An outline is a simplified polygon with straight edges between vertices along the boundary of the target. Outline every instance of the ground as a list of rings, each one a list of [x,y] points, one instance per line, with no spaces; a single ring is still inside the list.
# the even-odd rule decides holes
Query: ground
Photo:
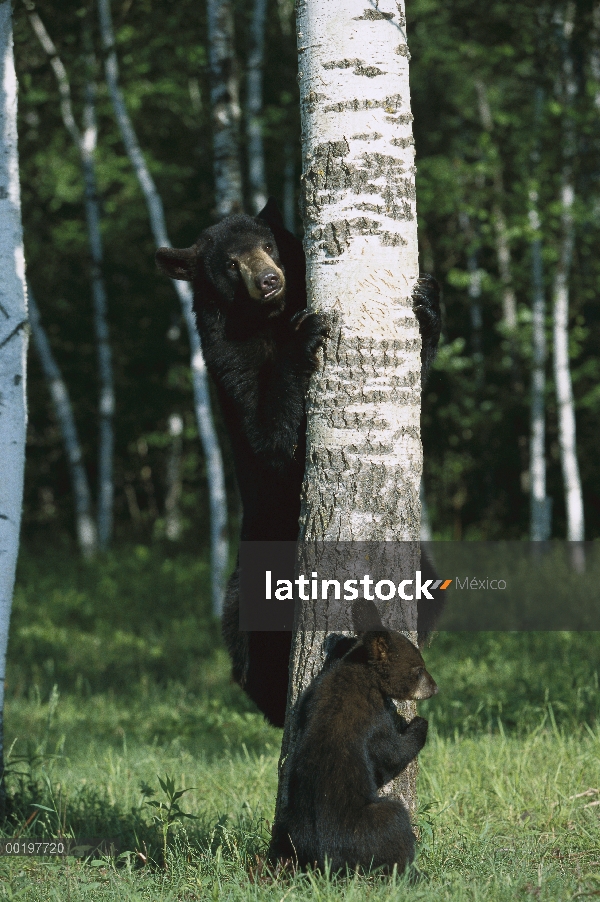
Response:
[[[392,900],[555,900],[600,895],[600,636],[595,633],[439,635],[423,655],[440,688],[440,695],[419,705],[419,713],[430,719],[429,741],[420,756],[418,865],[428,874],[417,886],[399,888],[387,879],[329,880],[306,875],[271,882],[248,880],[257,856],[265,850],[275,797],[279,731],[267,726],[228,677],[228,659],[194,605],[196,587],[205,580],[205,567],[191,556],[165,557],[163,550],[137,547],[112,556],[100,569],[51,555],[22,557],[10,652],[6,731],[13,764],[11,783],[18,805],[17,820],[22,826],[34,809],[41,813],[20,835],[54,835],[59,820],[80,837],[120,836],[123,857],[115,862],[0,857],[0,900],[192,900]],[[167,831],[165,776],[186,792],[178,801],[181,811],[197,819],[174,815]],[[94,633],[106,636],[105,658],[122,662],[116,673],[103,669],[103,654],[92,655]],[[160,597],[169,585],[178,587],[167,630]],[[156,602],[149,607],[148,586],[154,586]],[[158,680],[168,661],[168,683]],[[197,639],[188,638],[195,617]],[[146,622],[136,615],[146,604]],[[127,591],[128,611],[120,591]],[[52,694],[53,679],[61,688]]]

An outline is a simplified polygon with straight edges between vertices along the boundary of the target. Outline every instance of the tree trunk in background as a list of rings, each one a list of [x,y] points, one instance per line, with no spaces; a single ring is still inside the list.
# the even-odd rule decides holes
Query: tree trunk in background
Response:
[[[171,438],[171,443],[167,466],[165,507],[166,517],[165,531],[168,539],[175,541],[179,539],[181,534],[181,521],[180,502],[182,489],[181,474],[183,419],[180,414],[172,414],[169,418],[169,434]]]
[[[496,251],[502,288],[503,320],[510,335],[514,335],[517,325],[517,308],[512,276],[512,266],[507,224],[502,205],[505,197],[504,188],[500,163],[497,160],[493,167],[492,176],[495,197],[492,206],[492,218],[496,239]],[[485,84],[480,80],[476,80],[475,85],[477,93],[479,114],[483,128],[491,135],[493,128],[493,121]],[[513,337],[510,343],[515,343]],[[516,351],[513,347],[513,356]]]
[[[235,56],[233,11],[230,0],[207,0],[210,77],[210,90],[213,130],[214,175],[215,187],[215,210],[217,219],[243,210],[242,176],[239,151],[239,132],[241,116],[236,56]]]
[[[95,60],[92,55],[88,62],[88,77],[86,81],[84,111],[84,128],[81,145],[83,170],[85,182],[86,216],[92,261],[92,284],[94,307],[94,325],[98,366],[99,386],[99,428],[97,519],[99,547],[106,550],[112,537],[113,527],[114,483],[113,467],[114,455],[114,426],[115,398],[112,359],[109,335],[107,311],[107,299],[103,274],[103,251],[100,224],[100,217],[94,159],[97,145],[97,130],[95,110]]]
[[[207,374],[193,310],[193,297],[190,284],[180,281],[174,281],[188,333],[190,345],[195,414],[206,462],[210,509],[211,537],[211,566],[212,608],[215,616],[221,615],[225,572],[228,563],[227,502],[222,458],[212,414]],[[162,202],[140,148],[118,84],[118,68],[110,10],[110,0],[98,0],[98,7],[103,47],[105,52],[105,68],[108,90],[126,151],[143,193],[147,205],[152,233],[157,246],[171,246],[167,233]]]
[[[261,117],[263,106],[263,74],[266,14],[267,0],[254,0],[253,12],[250,33],[250,48],[247,65],[246,112],[246,123],[249,189],[252,214],[258,214],[267,202],[267,192]]]
[[[114,489],[113,470],[114,448],[114,416],[115,402],[111,352],[107,316],[107,299],[103,275],[103,254],[95,163],[97,136],[95,109],[94,58],[88,53],[84,111],[84,129],[82,134],[74,119],[68,75],[53,43],[31,0],[24,0],[30,23],[42,47],[48,56],[58,84],[63,122],[77,148],[80,158],[85,189],[85,210],[91,258],[91,274],[99,385],[98,501],[97,506],[98,542],[100,549],[107,549],[112,535]]]
[[[308,295],[311,308],[332,315],[332,332],[325,351],[323,367],[313,378],[309,392],[306,469],[300,526],[300,539],[351,542],[419,541],[422,456],[420,437],[420,338],[410,294],[418,274],[413,145],[408,74],[408,51],[403,3],[387,0],[365,11],[363,0],[302,0],[296,8],[303,145],[303,198]],[[294,635],[290,688],[282,757],[292,741],[290,712],[299,694],[318,673],[322,665],[324,632],[298,628]],[[405,799],[412,813],[416,804],[416,761],[395,781],[392,791]],[[387,627],[405,629],[415,640],[416,609],[411,603],[395,609],[396,621],[385,620]],[[418,544],[410,544],[406,566],[418,570]],[[409,718],[414,716],[414,703],[402,703],[401,712]],[[299,619],[311,617],[308,605]]]
[[[575,226],[573,217],[575,134],[573,116],[573,105],[577,88],[572,57],[569,48],[569,42],[573,31],[574,3],[566,3],[565,14],[558,14],[557,23],[560,27],[563,61],[559,101],[563,108],[563,165],[561,179],[561,235],[558,260],[553,285],[553,333],[554,349],[553,358],[558,414],[559,440],[564,487],[567,519],[567,540],[581,542],[584,538],[584,516],[581,484],[576,449],[576,429],[574,403],[569,360],[569,279],[573,254]]]
[[[13,56],[12,7],[10,0],[0,3],[0,58],[2,69],[0,93],[0,270],[2,274],[2,292],[0,296],[0,458],[2,471],[0,482],[0,817],[5,814],[4,760],[4,693],[10,616],[18,551],[22,504],[27,415],[26,396],[27,308],[21,210],[17,132],[17,83]]]
[[[537,207],[537,192],[534,188],[530,193],[530,207],[529,216],[530,226],[534,235],[531,242],[533,302],[532,307],[532,357],[531,402],[530,465],[530,541],[545,541],[549,538],[551,530],[551,500],[546,494],[545,411],[545,370],[547,353],[545,327],[546,308],[543,278],[542,250],[540,232],[540,222]]]
[[[468,292],[470,300],[471,340],[474,368],[476,379],[479,385],[483,382],[483,378],[482,329],[481,290],[482,271],[478,268],[477,255],[473,232],[468,214],[461,211],[459,215],[459,223],[466,237],[468,246],[467,257],[467,268],[469,275],[469,285]]]
[[[423,477],[422,477],[420,488],[421,519],[420,522],[420,537],[421,541],[426,542],[432,541],[432,530],[428,507],[425,494]]]
[[[97,534],[92,512],[91,494],[83,460],[83,456],[67,387],[62,377],[41,322],[39,311],[30,287],[28,287],[29,318],[32,336],[47,383],[62,436],[70,472],[73,491],[76,522],[76,533],[80,549],[84,557],[89,559],[93,557],[97,550]]]
[[[533,301],[532,306],[532,353],[530,443],[530,541],[548,541],[551,531],[551,499],[546,494],[546,463],[545,440],[546,411],[545,398],[546,376],[545,372],[547,353],[545,326],[546,308],[543,273],[541,227],[538,209],[538,191],[534,181],[529,192],[529,222],[532,233],[531,248]],[[536,122],[538,129],[541,120],[543,97],[541,89],[537,89],[535,102],[536,112]],[[532,155],[533,166],[539,166],[539,148]]]

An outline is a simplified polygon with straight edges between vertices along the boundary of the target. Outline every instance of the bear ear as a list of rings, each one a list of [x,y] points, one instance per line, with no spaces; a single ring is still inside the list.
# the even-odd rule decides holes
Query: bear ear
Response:
[[[390,649],[388,632],[383,631],[365,633],[363,642],[368,651],[370,659],[377,662],[384,662],[388,658]]]
[[[268,200],[265,206],[258,214],[256,218],[261,219],[272,229],[286,230],[282,216],[275,199],[271,196]]]
[[[173,279],[188,281],[193,281],[196,272],[197,248],[194,246],[184,249],[179,249],[166,247],[162,247],[157,250],[155,254],[155,260],[158,267],[161,271]]]
[[[364,599],[359,601],[355,601],[352,606],[352,617],[355,633],[364,633],[370,630],[384,630],[378,610],[374,602],[371,600]]]

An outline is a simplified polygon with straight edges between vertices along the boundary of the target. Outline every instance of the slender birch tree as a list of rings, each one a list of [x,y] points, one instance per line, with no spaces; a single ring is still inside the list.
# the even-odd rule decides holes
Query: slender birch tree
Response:
[[[165,532],[168,539],[175,541],[181,536],[181,519],[180,502],[182,489],[181,472],[181,466],[183,439],[183,417],[177,413],[172,413],[169,418],[168,424],[171,441],[167,465],[166,480],[167,489],[165,499]]]
[[[193,310],[193,294],[189,284],[181,281],[173,281],[179,299],[190,342],[191,366],[196,421],[205,456],[210,508],[211,538],[211,586],[213,614],[221,616],[225,572],[228,562],[227,501],[222,457],[212,413],[207,373]],[[140,147],[119,86],[119,75],[109,0],[98,0],[99,19],[104,52],[106,80],[115,116],[128,157],[140,185],[147,206],[152,233],[157,247],[171,246],[167,233],[163,204]]]
[[[553,282],[553,360],[558,413],[559,440],[567,519],[567,540],[581,542],[584,538],[584,515],[581,482],[576,447],[576,428],[574,402],[569,359],[569,280],[574,247],[575,229],[573,210],[575,195],[574,180],[575,132],[573,116],[574,101],[577,89],[574,67],[569,45],[574,25],[575,3],[569,2],[556,12],[555,21],[558,26],[562,52],[562,77],[557,80],[558,99],[563,108],[563,159],[560,194],[561,204],[561,232],[558,261]]]
[[[299,536],[308,542],[408,542],[404,565],[413,572],[419,567],[420,502],[419,498],[422,464],[420,433],[420,335],[410,297],[418,272],[413,145],[404,3],[393,0],[380,0],[376,8],[357,0],[300,0],[296,9],[303,148],[302,185],[309,306],[331,316],[332,327],[321,370],[313,378],[309,392],[306,468]],[[282,762],[293,739],[290,713],[299,694],[319,672],[323,661],[323,629],[310,628],[311,606],[303,605],[293,638],[292,667]],[[387,626],[405,630],[415,641],[416,608],[410,603],[382,615]],[[416,767],[409,766],[392,788],[414,811]],[[400,710],[409,718],[414,715],[414,703],[403,703]],[[280,794],[285,791],[285,780],[280,780]]]
[[[531,387],[530,443],[530,541],[545,541],[550,537],[551,521],[551,499],[546,495],[545,408],[546,363],[547,353],[545,327],[546,308],[543,273],[541,237],[537,190],[533,187],[529,194],[530,207],[529,212],[529,223],[533,236],[531,242],[533,301],[532,306],[532,364]]]
[[[530,441],[530,541],[547,541],[551,531],[551,500],[546,493],[546,461],[545,442],[546,420],[546,402],[545,398],[547,349],[546,334],[546,304],[543,273],[541,224],[538,210],[539,204],[537,181],[533,178],[529,190],[529,224],[532,236],[530,241],[532,274],[532,363],[531,386]],[[541,119],[543,96],[542,90],[537,88],[535,100],[535,119],[538,127]],[[537,145],[532,154],[532,163],[535,168],[539,165],[539,149]]]
[[[33,340],[48,387],[61,433],[69,467],[74,500],[77,540],[84,558],[92,558],[97,550],[97,533],[92,511],[92,500],[88,480],[83,461],[83,456],[68,390],[52,352],[30,285],[27,285],[28,296],[29,318]]]
[[[45,26],[36,10],[33,0],[23,0],[31,26],[48,58],[57,81],[60,97],[60,106],[63,122],[79,153],[85,192],[85,212],[91,260],[91,276],[99,387],[98,499],[97,508],[98,544],[101,549],[107,548],[111,540],[113,524],[114,483],[113,477],[115,392],[107,312],[107,297],[103,273],[104,260],[95,161],[97,130],[95,111],[95,88],[94,75],[95,61],[91,53],[86,54],[86,78],[83,131],[77,126],[72,106],[71,90],[67,71]]]
[[[13,56],[12,5],[10,0],[4,0],[0,5],[0,59],[2,70],[0,93],[0,270],[2,274],[0,293],[0,608],[0,816],[4,815],[5,801],[4,762],[4,696],[9,626],[19,542],[22,503],[27,416],[26,397],[27,304],[21,210],[17,132],[17,82]]]
[[[246,124],[249,188],[252,212],[256,214],[262,210],[267,200],[267,193],[261,117],[263,106],[263,78],[266,10],[267,0],[254,0],[254,4],[250,32],[250,47],[247,64],[246,101]]]
[[[218,219],[233,213],[241,212],[243,208],[242,174],[239,151],[239,137],[241,113],[239,98],[239,84],[234,39],[234,21],[231,0],[207,0],[210,79],[210,92],[213,134],[213,164],[215,188],[216,214]],[[103,5],[108,1],[102,0]]]

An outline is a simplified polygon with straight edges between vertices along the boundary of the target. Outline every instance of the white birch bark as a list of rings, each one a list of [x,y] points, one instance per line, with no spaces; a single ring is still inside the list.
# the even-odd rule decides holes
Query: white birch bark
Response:
[[[233,9],[230,0],[207,0],[211,108],[213,128],[213,166],[215,186],[216,214],[218,219],[243,210],[242,176],[239,153],[239,135],[241,114],[237,66],[235,54]],[[100,0],[104,4],[108,0]]]
[[[247,64],[246,103],[246,124],[249,188],[252,212],[257,215],[267,203],[267,193],[261,117],[263,106],[263,76],[266,12],[267,0],[254,0],[254,4],[250,32],[250,48]]]
[[[501,204],[504,196],[504,188],[500,165],[496,164],[493,168],[492,177],[495,197],[492,206],[492,218],[496,240],[496,250],[499,272],[502,285],[502,296],[503,320],[509,332],[513,334],[517,326],[517,315],[516,298],[513,284],[511,255],[507,224]],[[477,93],[479,114],[483,128],[490,134],[493,129],[493,120],[487,94],[486,86],[481,80],[477,79],[475,85]]]
[[[558,261],[553,282],[553,360],[558,413],[559,440],[567,519],[567,540],[581,542],[584,538],[584,517],[582,491],[576,449],[576,423],[569,358],[569,281],[574,244],[575,231],[573,208],[575,196],[573,167],[575,150],[575,135],[573,118],[573,104],[577,88],[573,63],[568,44],[573,30],[574,4],[570,2],[565,5],[564,15],[561,11],[557,16],[557,24],[561,25],[563,53],[562,77],[559,81],[559,99],[563,106],[563,165],[561,177],[561,234]]]
[[[211,524],[211,587],[213,614],[221,615],[225,571],[228,563],[227,502],[222,458],[212,414],[207,373],[193,310],[193,297],[190,284],[180,281],[173,281],[174,286],[179,298],[189,337],[195,414],[206,462]],[[110,0],[97,0],[105,61],[106,80],[115,115],[128,156],[145,198],[152,232],[157,246],[171,246],[166,229],[163,205],[138,143],[118,82],[118,68],[110,9]]]
[[[530,541],[546,541],[550,534],[551,499],[546,496],[545,409],[545,391],[546,377],[545,372],[547,353],[545,327],[546,306],[543,279],[542,252],[537,190],[531,189],[529,196],[530,205],[529,222],[533,235],[531,242],[533,299],[532,308],[532,365],[531,388],[530,444]]]
[[[541,224],[538,210],[539,202],[537,186],[534,180],[529,189],[529,222],[531,233],[532,293],[532,363],[531,386],[530,436],[530,541],[546,541],[550,538],[552,501],[546,494],[546,461],[545,442],[546,420],[546,403],[545,399],[547,347],[545,326],[546,306],[543,273]],[[541,122],[543,102],[543,90],[537,87],[535,97],[535,123],[538,130]],[[537,141],[532,156],[532,167],[539,167],[540,155]]]
[[[424,542],[431,542],[433,537],[428,507],[425,494],[423,479],[421,479],[420,494],[421,511],[420,532],[420,539]]]
[[[13,56],[12,8],[10,0],[4,0],[0,5],[0,58],[1,70],[0,103],[0,269],[2,276],[0,287],[0,597],[0,814],[3,813],[5,796],[3,732],[4,694],[9,626],[19,542],[22,503],[27,414],[26,399],[27,306],[21,210],[17,133],[17,83]]]
[[[67,387],[63,379],[53,354],[41,321],[39,310],[30,287],[28,286],[29,321],[33,340],[48,387],[61,433],[69,466],[74,499],[77,540],[84,558],[93,558],[97,550],[97,532],[93,517],[91,494],[83,460],[83,456]]]
[[[77,126],[72,107],[70,84],[66,70],[56,48],[31,0],[24,0],[30,23],[42,47],[47,54],[58,84],[63,122],[79,153],[85,189],[85,211],[91,259],[91,276],[99,387],[98,500],[97,508],[98,544],[101,549],[107,549],[112,535],[114,491],[113,467],[114,455],[114,422],[115,400],[112,360],[107,313],[107,298],[103,274],[103,253],[95,162],[97,131],[95,112],[95,87],[93,79],[94,57],[86,59],[88,71],[86,81],[83,132]]]
[[[168,457],[166,479],[167,488],[165,500],[165,532],[168,539],[175,541],[179,539],[181,534],[181,520],[180,503],[182,487],[181,474],[183,419],[180,414],[172,414],[169,418],[169,433],[171,440],[170,452]]]
[[[404,4],[395,0],[380,0],[376,9],[359,0],[299,0],[297,18],[303,152],[303,205],[309,303],[313,309],[332,315],[335,323],[325,351],[323,367],[313,378],[309,392],[306,469],[300,525],[300,536],[306,540],[356,542],[410,541],[403,565],[418,570],[422,455],[420,436],[420,335],[410,296],[419,272],[415,199],[414,141],[412,136]],[[288,708],[321,668],[323,632],[297,629],[292,654],[293,670]],[[414,810],[416,767],[410,766],[396,783],[395,789]],[[416,611],[410,604],[383,620],[391,627],[415,631]],[[414,703],[405,703],[401,710],[408,718],[414,714]],[[283,748],[290,741],[288,716]]]

